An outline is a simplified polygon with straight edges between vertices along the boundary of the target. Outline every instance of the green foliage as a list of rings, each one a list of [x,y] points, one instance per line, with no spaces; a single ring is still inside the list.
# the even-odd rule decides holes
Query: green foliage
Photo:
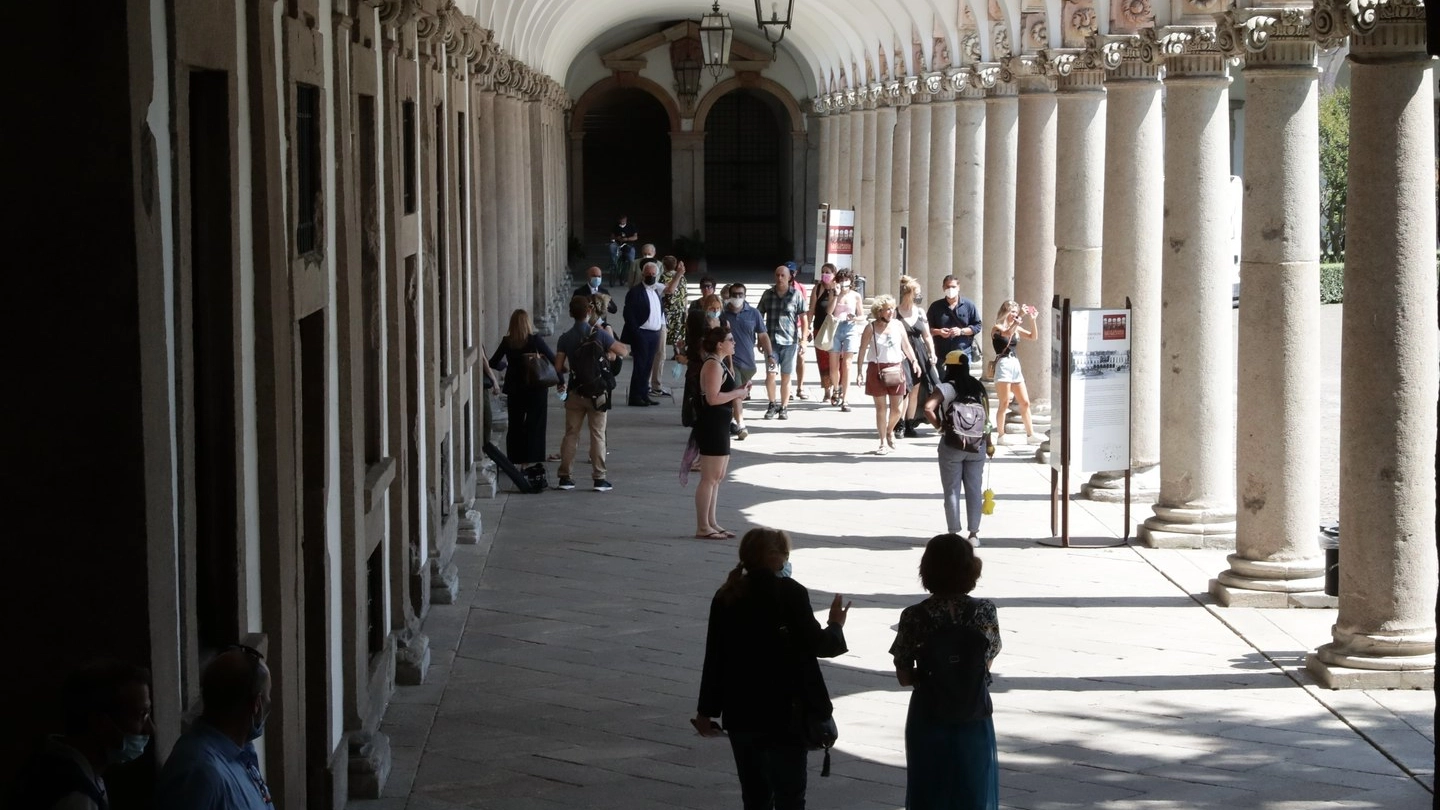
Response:
[[[1343,263],[1321,263],[1320,268],[1320,303],[1325,304],[1341,303],[1343,299],[1343,283],[1344,267]]]
[[[1338,86],[1319,100],[1319,165],[1320,181],[1321,261],[1343,262],[1345,239],[1345,213],[1349,141],[1350,99],[1349,88]]]

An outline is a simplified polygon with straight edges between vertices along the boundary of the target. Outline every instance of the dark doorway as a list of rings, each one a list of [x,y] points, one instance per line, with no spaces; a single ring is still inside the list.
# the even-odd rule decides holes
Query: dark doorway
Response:
[[[623,88],[610,91],[586,113],[583,124],[585,134],[583,160],[584,241],[588,263],[604,265],[609,262],[608,244],[611,231],[620,214],[628,214],[630,224],[636,228],[641,243],[654,243],[663,255],[672,239],[671,190],[671,151],[668,116],[662,104],[643,89]]]
[[[784,204],[788,182],[789,135],[780,125],[782,112],[773,96],[740,88],[718,99],[707,118],[705,148],[705,237],[707,256],[712,265],[717,262],[741,264],[759,263],[771,266],[789,257],[791,250],[786,239]]]
[[[326,506],[327,502],[326,480],[327,458],[326,429],[325,315],[323,309],[299,320],[300,355],[300,446],[302,493],[302,600],[304,615],[302,632],[307,780],[307,808],[329,809],[333,792],[328,768],[330,756],[329,643],[328,621],[329,591]]]

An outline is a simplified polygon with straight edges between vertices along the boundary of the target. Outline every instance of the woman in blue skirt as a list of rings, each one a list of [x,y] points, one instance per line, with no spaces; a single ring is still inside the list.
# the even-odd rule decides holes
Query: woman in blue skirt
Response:
[[[998,772],[997,749],[989,694],[990,664],[1002,648],[994,602],[970,597],[983,567],[972,546],[956,533],[934,536],[927,545],[919,568],[922,585],[932,596],[903,610],[892,649],[899,684],[914,687],[906,722],[907,810],[998,810]]]

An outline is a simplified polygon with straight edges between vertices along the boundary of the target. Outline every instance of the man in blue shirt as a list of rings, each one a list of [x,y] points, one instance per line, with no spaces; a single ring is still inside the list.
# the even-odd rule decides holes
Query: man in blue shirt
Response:
[[[178,740],[158,778],[154,805],[157,810],[274,810],[252,741],[262,736],[270,708],[270,675],[260,653],[248,647],[237,646],[221,653],[206,666],[201,681],[203,713]]]
[[[721,315],[722,321],[729,327],[735,339],[735,349],[732,361],[738,378],[737,384],[742,387],[750,382],[757,370],[754,352],[757,340],[766,357],[770,356],[772,350],[765,322],[760,312],[746,301],[746,289],[743,284],[735,283],[728,288],[725,300],[726,306]],[[749,435],[744,423],[743,399],[736,399],[734,403],[734,423],[732,430],[737,438],[742,440]]]
[[[606,435],[608,416],[592,399],[573,390],[568,384],[574,377],[569,366],[579,347],[593,331],[602,351],[601,361],[605,362],[603,352],[612,352],[621,357],[629,355],[629,346],[615,341],[610,334],[592,324],[591,318],[598,320],[598,313],[593,312],[588,297],[576,296],[571,299],[569,311],[576,324],[558,338],[555,367],[561,378],[559,390],[565,397],[565,432],[562,440],[557,489],[572,490],[576,487],[571,475],[581,427],[588,422],[590,434],[590,455],[594,491],[607,492],[613,488],[607,478],[606,456],[607,452]]]
[[[973,352],[975,336],[981,333],[983,325],[981,317],[974,302],[960,295],[958,279],[953,275],[946,275],[942,282],[944,297],[931,303],[926,314],[933,340],[937,358],[946,358],[951,351],[961,350],[974,361],[979,359]]]
[[[788,407],[791,377],[796,371],[799,344],[805,332],[806,303],[804,295],[794,284],[793,273],[787,265],[781,265],[774,269],[775,286],[766,290],[762,295],[758,309],[764,317],[766,328],[773,351],[772,360],[767,366],[766,386],[769,402],[764,418],[788,419]],[[775,386],[777,374],[780,378],[780,390],[777,397]]]

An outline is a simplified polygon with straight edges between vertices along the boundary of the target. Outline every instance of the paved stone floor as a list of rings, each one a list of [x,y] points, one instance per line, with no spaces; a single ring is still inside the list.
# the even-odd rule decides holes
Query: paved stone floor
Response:
[[[1049,534],[1049,473],[1019,448],[1002,449],[990,471],[998,508],[982,525],[984,574],[977,593],[997,601],[1005,648],[995,663],[995,722],[1000,748],[1002,806],[1018,810],[1220,808],[1418,808],[1432,806],[1434,779],[1433,692],[1334,692],[1317,688],[1302,669],[1305,652],[1328,640],[1335,611],[1221,609],[1206,595],[1208,580],[1225,568],[1223,551],[1153,551],[1137,546],[1069,550],[1039,545]],[[735,561],[735,543],[694,540],[692,487],[681,488],[676,476],[683,437],[677,407],[617,408],[611,416],[610,494],[585,490],[588,467],[578,467],[581,490],[481,500],[482,542],[457,551],[463,589],[456,605],[434,607],[426,625],[436,657],[425,686],[401,687],[383,722],[396,758],[382,800],[351,802],[353,810],[456,808],[739,808],[740,799],[728,746],[691,731],[709,599]],[[836,590],[854,601],[847,630],[851,653],[823,664],[841,733],[830,778],[819,778],[819,756],[811,757],[809,803],[814,808],[901,808],[904,803],[903,725],[908,694],[897,685],[886,653],[901,609],[923,597],[915,571],[924,542],[942,528],[933,437],[908,441],[892,456],[873,457],[873,413],[868,404],[849,414],[798,402],[788,422],[760,420],[763,404],[752,403],[751,437],[733,445],[732,474],[721,490],[721,522],[737,532],[756,524],[782,527],[792,535],[794,572],[820,610]],[[1076,538],[1118,538],[1124,530],[1121,507],[1075,500],[1071,527]],[[551,411],[550,445],[559,445],[559,403]]]

